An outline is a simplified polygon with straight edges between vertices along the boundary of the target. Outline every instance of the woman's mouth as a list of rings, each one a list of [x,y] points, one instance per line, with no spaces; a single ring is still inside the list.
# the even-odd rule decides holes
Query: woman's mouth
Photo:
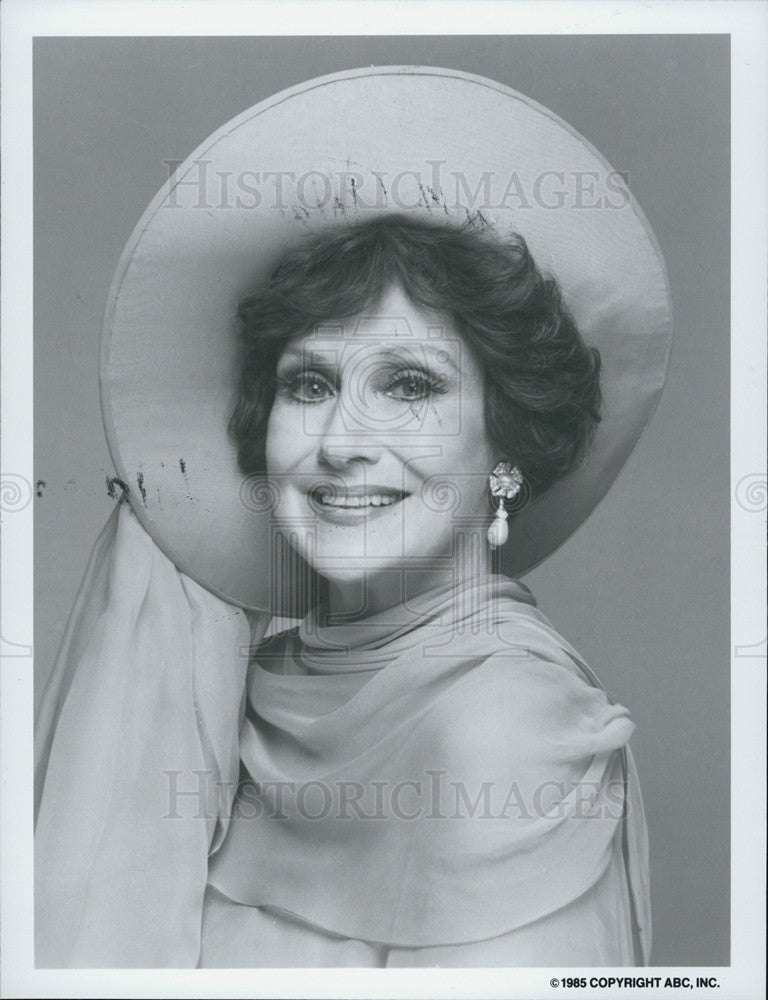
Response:
[[[349,488],[333,485],[325,485],[309,490],[308,495],[314,509],[321,513],[362,512],[390,507],[404,500],[409,494],[403,491],[377,485],[360,488]]]

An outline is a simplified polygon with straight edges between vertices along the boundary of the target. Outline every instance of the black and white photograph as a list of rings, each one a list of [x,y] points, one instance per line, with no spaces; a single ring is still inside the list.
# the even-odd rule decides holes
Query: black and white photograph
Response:
[[[583,4],[391,4],[157,3],[89,2],[3,4],[3,962],[7,996],[492,997],[757,997],[763,995],[765,865],[765,169],[767,8],[761,3]],[[760,97],[743,97],[749,74]]]

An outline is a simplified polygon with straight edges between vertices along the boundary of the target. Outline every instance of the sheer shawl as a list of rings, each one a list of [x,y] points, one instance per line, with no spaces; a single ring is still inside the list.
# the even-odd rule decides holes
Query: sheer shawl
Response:
[[[238,775],[238,735],[251,634],[247,615],[208,593],[176,569],[145,532],[126,502],[119,504],[97,541],[38,714],[36,733],[35,936],[37,965],[47,967],[195,967],[199,955],[201,918],[209,849],[217,844],[226,830],[227,798],[200,799],[212,785],[233,789]],[[255,618],[251,621],[259,639],[268,621]]]
[[[415,947],[468,943],[504,934],[556,911],[586,892],[605,872],[615,850],[622,851],[631,890],[638,964],[647,959],[650,938],[645,821],[627,742],[634,728],[624,707],[612,704],[588,667],[539,612],[527,587],[505,577],[422,594],[416,601],[355,623],[329,625],[321,611],[312,612],[300,627],[264,642],[249,672],[247,713],[241,731],[241,755],[247,778],[239,790],[227,839],[210,864],[210,884],[231,900],[248,905],[274,907],[339,935],[392,946]]]

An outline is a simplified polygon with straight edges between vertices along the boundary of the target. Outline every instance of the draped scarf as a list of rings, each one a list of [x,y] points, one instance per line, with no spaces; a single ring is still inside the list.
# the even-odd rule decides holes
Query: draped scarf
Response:
[[[648,956],[650,933],[645,825],[637,781],[627,742],[634,728],[624,707],[611,703],[595,676],[540,612],[526,586],[501,576],[437,589],[360,621],[332,620],[324,607],[314,610],[297,628],[263,642],[248,670],[246,712],[240,732],[242,780],[229,820],[227,837],[209,865],[209,884],[236,903],[276,908],[338,935],[391,946],[413,947],[467,943],[501,935],[562,908],[588,890],[606,870],[616,849],[622,852],[631,893],[639,962]]]
[[[216,597],[177,570],[141,526],[127,503],[118,504],[95,546],[38,714],[36,731],[35,930],[36,965],[43,967],[195,967],[199,957],[201,920],[209,852],[225,836],[228,808],[226,798],[200,803],[198,777],[232,788],[238,779],[238,738],[250,642],[265,631],[269,616],[251,617]],[[186,808],[176,808],[174,792],[193,793],[182,798]]]

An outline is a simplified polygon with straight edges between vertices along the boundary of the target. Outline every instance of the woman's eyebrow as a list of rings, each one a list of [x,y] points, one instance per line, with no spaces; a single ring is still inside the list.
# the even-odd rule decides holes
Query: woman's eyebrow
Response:
[[[404,344],[398,348],[386,348],[379,352],[379,356],[384,359],[401,363],[423,363],[425,354],[429,355],[440,365],[448,365],[458,373],[459,369],[454,357],[443,347],[424,343],[415,348]]]
[[[278,365],[286,361],[294,361],[306,365],[328,369],[334,367],[338,361],[338,357],[337,352],[323,352],[310,349],[306,347],[287,347],[283,352],[279,360]]]

